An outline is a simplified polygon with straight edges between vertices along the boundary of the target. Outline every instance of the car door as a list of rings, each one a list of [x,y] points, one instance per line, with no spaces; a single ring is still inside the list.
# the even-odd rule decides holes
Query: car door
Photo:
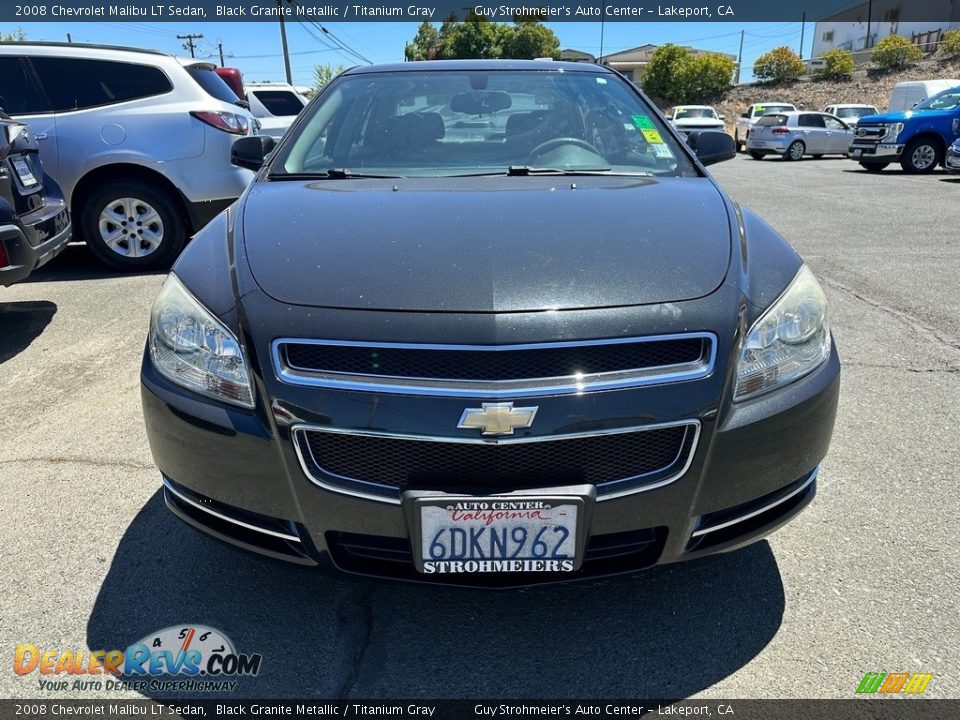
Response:
[[[826,152],[831,153],[846,154],[853,139],[853,131],[851,127],[847,125],[837,117],[829,115],[823,115],[823,120],[825,125],[828,138],[829,148]]]
[[[0,106],[10,115],[16,119],[27,123],[34,138],[39,141],[40,157],[46,173],[52,177],[57,178],[59,162],[55,116],[51,109],[48,101],[24,57],[11,55],[1,55],[0,60]]]
[[[823,116],[815,113],[803,113],[798,116],[798,129],[801,135],[805,145],[807,154],[823,154],[827,152],[827,143],[826,128],[823,120]]]

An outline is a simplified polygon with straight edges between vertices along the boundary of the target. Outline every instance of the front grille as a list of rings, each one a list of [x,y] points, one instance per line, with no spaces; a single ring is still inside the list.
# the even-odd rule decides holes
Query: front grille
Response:
[[[681,380],[703,377],[711,372],[715,349],[715,337],[707,332],[683,335],[500,346],[424,345],[315,340],[279,340],[274,343],[274,356],[278,377],[286,382],[358,390],[403,392],[418,394],[434,391],[460,395],[543,394],[553,391],[577,391]]]
[[[854,143],[877,143],[884,139],[888,132],[888,128],[885,126],[858,125],[854,135]]]
[[[695,446],[699,428],[695,422],[649,428],[566,437],[556,436],[491,443],[482,441],[451,441],[325,431],[321,429],[298,429],[295,434],[307,474],[321,484],[348,492],[374,495],[398,500],[403,490],[487,493],[588,483],[597,486],[599,498],[661,484],[683,472]]]

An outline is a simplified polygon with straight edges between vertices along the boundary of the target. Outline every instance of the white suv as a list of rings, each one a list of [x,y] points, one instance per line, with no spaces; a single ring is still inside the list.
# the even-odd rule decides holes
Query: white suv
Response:
[[[4,43],[0,45],[0,104],[11,116],[27,122],[40,142],[40,155],[46,172],[58,182],[71,209],[75,230],[97,256],[114,267],[133,271],[169,266],[188,238],[240,195],[254,174],[230,164],[230,149],[235,139],[255,132],[255,120],[208,63],[152,51],[89,45],[49,43]]]
[[[246,98],[249,103],[251,112],[260,122],[262,134],[267,134],[277,138],[282,136],[309,101],[291,85],[280,83],[245,83]]]

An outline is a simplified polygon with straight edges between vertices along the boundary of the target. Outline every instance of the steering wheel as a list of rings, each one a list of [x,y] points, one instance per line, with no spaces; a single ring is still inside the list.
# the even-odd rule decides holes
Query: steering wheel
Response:
[[[584,140],[572,137],[560,137],[548,140],[538,145],[531,150],[529,154],[532,157],[543,153],[547,151],[563,145],[573,145],[589,151],[599,156],[601,154],[595,146]]]

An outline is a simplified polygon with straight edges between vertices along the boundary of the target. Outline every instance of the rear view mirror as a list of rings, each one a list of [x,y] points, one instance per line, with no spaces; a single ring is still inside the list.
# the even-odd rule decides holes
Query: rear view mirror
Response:
[[[267,155],[274,149],[276,142],[273,137],[265,135],[260,135],[240,138],[233,143],[231,150],[231,163],[240,167],[256,171],[262,166]]]
[[[735,158],[736,154],[736,146],[733,138],[725,132],[706,130],[689,132],[687,136],[687,144],[694,152],[704,166]]]
[[[454,96],[450,102],[450,107],[453,112],[475,115],[491,114],[497,111],[510,108],[512,104],[511,95],[502,91],[489,91],[477,90],[472,92],[462,93]]]

